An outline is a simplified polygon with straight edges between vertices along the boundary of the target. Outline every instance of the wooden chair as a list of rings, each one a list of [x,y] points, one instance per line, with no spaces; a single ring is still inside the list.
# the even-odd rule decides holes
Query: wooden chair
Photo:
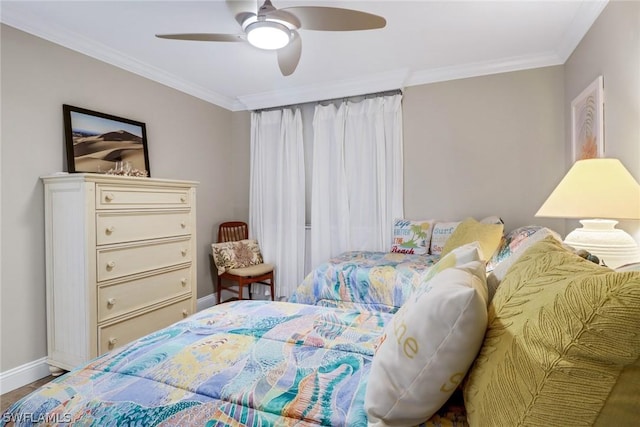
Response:
[[[238,294],[238,299],[243,299],[243,288],[247,285],[249,298],[251,300],[251,292],[250,285],[253,283],[258,283],[270,286],[271,298],[273,302],[275,293],[273,275],[274,267],[272,264],[264,263],[243,268],[239,268],[231,269],[218,276],[217,293],[217,303],[221,303],[221,293],[223,289]],[[237,221],[221,222],[218,232],[218,243],[243,240],[248,238],[248,227],[246,223]],[[224,285],[224,279],[234,283]],[[236,285],[239,286],[237,290],[232,287]]]

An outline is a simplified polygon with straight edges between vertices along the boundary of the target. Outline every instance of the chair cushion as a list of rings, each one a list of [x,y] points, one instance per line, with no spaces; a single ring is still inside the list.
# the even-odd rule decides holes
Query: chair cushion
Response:
[[[226,271],[229,275],[230,274],[243,277],[249,277],[261,275],[265,274],[269,272],[273,271],[274,267],[272,264],[264,263],[263,264],[253,265],[248,267],[242,268],[233,268]]]
[[[212,255],[218,271],[218,275],[222,275],[227,271],[231,269],[238,269],[260,264],[264,262],[259,246],[256,240],[245,239],[240,241],[219,243],[212,244]]]

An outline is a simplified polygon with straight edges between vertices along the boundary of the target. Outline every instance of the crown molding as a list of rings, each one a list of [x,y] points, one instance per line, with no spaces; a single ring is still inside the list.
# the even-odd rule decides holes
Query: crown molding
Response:
[[[583,1],[570,27],[565,33],[558,47],[554,52],[475,63],[421,70],[412,72],[408,69],[393,70],[382,73],[361,76],[356,79],[347,79],[244,95],[234,98],[226,96],[188,81],[82,36],[51,24],[36,16],[13,9],[10,2],[2,2],[0,13],[0,22],[107,63],[175,89],[231,111],[251,110],[352,96],[437,82],[564,64],[585,34],[584,28],[590,28],[607,4],[608,0],[596,1]]]
[[[537,68],[562,64],[564,62],[556,53],[548,53],[548,54],[529,56],[515,57],[493,61],[489,61],[458,65],[454,66],[437,68],[414,72],[407,82],[407,86],[412,86],[432,83],[501,73]]]
[[[610,0],[599,0],[595,1],[583,1],[580,6],[572,23],[564,35],[563,39],[560,43],[557,50],[557,54],[563,63],[568,59],[588,31],[584,31],[584,28],[590,29],[595,21],[607,5]]]
[[[107,46],[86,38],[76,33],[70,32],[57,26],[53,25],[34,15],[22,12],[16,12],[11,6],[11,2],[3,2],[0,17],[0,22],[15,28],[109,64],[157,82],[182,92],[230,110],[234,111],[241,108],[236,100],[225,96],[180,78],[165,71],[126,55]]]
[[[514,57],[495,61],[490,61],[430,69],[414,72],[407,82],[407,86],[418,85],[465,78],[551,66],[564,64],[586,33],[585,28],[590,28],[606,6],[609,0],[598,0],[594,1],[583,1],[570,26],[565,33],[556,50],[536,55]]]
[[[405,69],[400,69],[387,72],[362,76],[357,79],[348,79],[319,84],[309,85],[286,89],[282,89],[237,97],[246,110],[253,110],[278,106],[292,105],[337,98],[354,96],[403,88],[410,71]]]

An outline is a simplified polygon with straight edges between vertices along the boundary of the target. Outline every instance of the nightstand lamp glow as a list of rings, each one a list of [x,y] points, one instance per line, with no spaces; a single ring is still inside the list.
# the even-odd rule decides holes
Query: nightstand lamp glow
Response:
[[[640,250],[635,240],[625,231],[615,228],[618,219],[640,219],[640,185],[618,159],[595,158],[577,161],[554,190],[535,215],[539,217],[582,218],[596,218],[580,220],[581,226],[567,235],[564,242],[576,249],[584,249],[597,256],[609,267],[614,268],[628,263],[640,261]]]

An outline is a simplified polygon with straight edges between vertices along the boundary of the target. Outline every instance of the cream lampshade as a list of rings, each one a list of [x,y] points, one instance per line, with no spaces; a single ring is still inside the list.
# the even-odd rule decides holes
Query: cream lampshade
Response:
[[[619,160],[607,158],[596,158],[577,161],[557,186],[535,215],[541,217],[580,218],[595,218],[581,220],[582,227],[570,232],[565,239],[565,243],[577,249],[584,249],[597,256],[609,267],[614,268],[627,263],[640,261],[640,249],[634,239],[627,233],[614,227],[617,223],[616,219],[640,219],[640,186]]]

